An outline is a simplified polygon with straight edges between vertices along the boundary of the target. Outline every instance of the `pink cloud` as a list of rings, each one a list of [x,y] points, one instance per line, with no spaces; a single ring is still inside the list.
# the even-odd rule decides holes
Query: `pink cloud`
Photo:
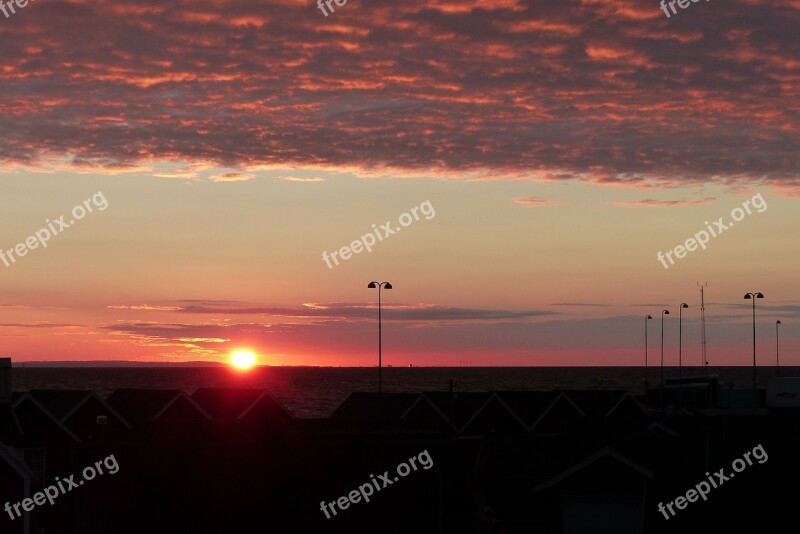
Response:
[[[689,200],[666,200],[646,199],[635,201],[627,201],[613,202],[612,205],[627,207],[636,207],[657,208],[681,206],[690,206],[707,204],[712,202],[716,199],[712,197],[706,197],[708,198]]]
[[[541,207],[560,206],[564,204],[560,202],[548,201],[540,197],[531,196],[529,197],[521,197],[514,199],[515,203],[522,205],[526,207]]]
[[[776,1],[753,18],[753,2],[742,0],[700,4],[680,21],[663,18],[657,5],[613,5],[605,1],[434,0],[378,1],[338,9],[326,20],[311,1],[200,0],[172,5],[125,0],[102,2],[40,0],[3,23],[0,45],[4,51],[3,77],[1,165],[5,168],[55,169],[111,173],[139,172],[163,161],[184,161],[189,167],[161,174],[181,178],[192,174],[191,164],[237,169],[302,167],[411,173],[425,170],[458,178],[468,175],[514,178],[549,175],[632,188],[653,184],[748,183],[800,188],[800,128],[796,29],[800,23],[797,0]],[[211,179],[236,182],[248,175],[226,172]]]

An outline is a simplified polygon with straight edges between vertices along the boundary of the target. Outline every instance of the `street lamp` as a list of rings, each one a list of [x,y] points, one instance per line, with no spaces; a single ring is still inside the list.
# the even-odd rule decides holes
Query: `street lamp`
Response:
[[[645,317],[645,392],[647,392],[648,384],[648,355],[647,357],[648,351],[648,340],[647,342],[648,334],[648,325],[647,321],[652,320],[652,316],[648,314]]]
[[[776,366],[777,374],[778,378],[780,376],[779,359],[779,330],[778,326],[782,324],[780,320],[776,320]]]
[[[764,295],[760,292],[746,293],[743,299],[752,300],[753,333],[753,382],[754,404],[756,410],[758,406],[757,383],[756,353],[756,337],[755,314],[755,299],[764,299]]]
[[[682,309],[688,309],[688,303],[681,303],[679,310],[679,378],[683,379],[682,378]]]
[[[688,309],[688,303],[682,303],[679,307],[679,401],[682,407],[682,309]]]
[[[379,330],[379,393],[382,393],[382,332],[381,309],[381,288],[387,289],[392,289],[392,285],[388,282],[378,282],[372,281],[368,284],[368,288],[372,289],[377,288],[378,290],[378,308]]]
[[[664,383],[663,368],[664,356],[663,346],[664,338],[664,315],[671,313],[668,310],[664,309],[661,315],[661,351],[660,374],[660,380],[662,388]]]
[[[663,410],[665,407],[664,400],[664,376],[663,372],[664,352],[664,315],[669,314],[669,310],[663,309],[661,316],[661,351],[660,374],[660,384],[659,388],[660,394],[659,393],[660,401],[660,408]]]

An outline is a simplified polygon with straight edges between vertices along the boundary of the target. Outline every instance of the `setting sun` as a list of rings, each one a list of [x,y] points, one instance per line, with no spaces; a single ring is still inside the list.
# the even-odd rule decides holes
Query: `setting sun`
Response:
[[[231,353],[231,362],[234,367],[241,369],[248,369],[254,366],[256,359],[256,354],[251,351],[241,350]]]

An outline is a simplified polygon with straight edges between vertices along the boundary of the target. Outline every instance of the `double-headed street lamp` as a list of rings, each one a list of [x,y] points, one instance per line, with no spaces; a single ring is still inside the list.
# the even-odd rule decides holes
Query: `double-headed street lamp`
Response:
[[[688,309],[688,303],[681,303],[679,307],[679,402],[682,407],[682,309]]]
[[[757,381],[756,354],[756,334],[755,311],[755,299],[764,299],[764,295],[760,292],[746,293],[743,299],[752,300],[753,333],[753,383],[754,407],[758,408]]]
[[[648,334],[648,325],[647,321],[652,320],[652,316],[648,314],[645,317],[645,382],[644,380],[645,386],[645,392],[647,392],[648,384],[648,340],[647,342]]]
[[[664,309],[661,315],[661,351],[660,374],[660,379],[661,387],[663,387],[664,383],[663,369],[664,357],[664,315],[671,313],[668,310]]]
[[[782,324],[780,320],[776,320],[776,369],[778,378],[780,376],[779,359],[779,330],[778,326]]]
[[[682,309],[688,309],[688,303],[681,303],[679,310],[679,378],[682,379]]]
[[[378,308],[379,330],[379,393],[382,393],[382,332],[381,309],[381,288],[387,289],[392,289],[392,285],[388,282],[379,282],[371,281],[368,285],[369,289],[378,288]]]

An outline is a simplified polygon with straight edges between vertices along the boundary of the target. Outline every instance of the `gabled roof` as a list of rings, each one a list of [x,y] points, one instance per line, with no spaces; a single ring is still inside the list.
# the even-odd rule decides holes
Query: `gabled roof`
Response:
[[[74,441],[79,442],[80,438],[74,433],[46,407],[35,397],[28,392],[26,392],[14,397],[13,406],[15,410],[21,405],[26,402],[28,402],[35,406],[49,419]]]
[[[643,415],[649,417],[650,415],[646,408],[636,399],[636,397],[629,392],[625,391],[622,395],[617,402],[608,412],[605,416],[612,416],[620,407],[624,402],[633,403],[633,405],[641,411]]]
[[[556,391],[498,391],[496,393],[504,402],[525,424],[527,428],[532,427],[553,404],[556,399],[563,394]]]
[[[612,458],[618,462],[637,472],[644,477],[650,480],[654,478],[654,473],[648,469],[624,455],[610,448],[606,447],[558,474],[547,481],[534,487],[534,491],[540,491],[553,486],[597,462],[603,459]]]
[[[116,409],[128,420],[135,423],[142,423],[157,420],[172,406],[180,400],[184,400],[192,405],[200,415],[207,419],[211,419],[210,415],[192,399],[179,389],[156,389],[122,388],[114,391],[106,400],[112,407]]]
[[[615,439],[613,445],[615,451],[642,465],[663,468],[670,465],[669,461],[664,459],[668,457],[680,464],[688,464],[691,459],[684,456],[682,452],[687,451],[686,447],[692,448],[691,442],[680,439],[680,436],[670,430],[664,424],[656,422],[636,429],[627,433],[619,439]]]
[[[458,430],[452,425],[447,416],[429,399],[428,395],[424,393],[417,396],[416,400],[401,414],[400,419],[408,419],[413,412],[423,409],[427,407],[430,411],[446,425],[453,430]]]
[[[200,388],[191,395],[192,399],[207,413],[216,421],[230,421],[239,419],[244,413],[252,408],[267,395],[271,399],[266,389],[260,388],[235,388],[214,387],[210,388]]]
[[[287,409],[270,393],[265,389],[262,394],[254,400],[252,404],[246,408],[238,417],[239,420],[243,420],[254,415],[261,406],[261,411],[276,415],[281,419],[286,420],[290,420],[294,419],[293,414]]]
[[[659,421],[656,421],[647,426],[648,430],[657,435],[667,435],[671,437],[680,437],[681,435],[676,431]]]
[[[10,403],[5,402],[0,404],[0,442],[13,443],[15,439],[23,435],[23,431],[20,426],[17,418]]]
[[[82,405],[89,397],[92,391],[84,390],[46,390],[34,389],[27,392],[26,394],[34,397],[54,416],[60,421],[63,421],[67,415],[72,413],[77,406]]]
[[[561,392],[559,392],[550,404],[530,426],[528,431],[533,431],[559,403],[565,403],[574,409],[579,416],[583,417],[586,415],[582,409],[568,396]]]
[[[460,429],[464,428],[466,424],[474,415],[486,402],[491,395],[489,392],[425,392],[426,396],[437,408],[456,428]]]
[[[459,432],[463,432],[467,429],[480,418],[482,414],[486,413],[491,405],[499,406],[502,411],[501,413],[507,414],[507,419],[519,424],[519,430],[527,433],[528,427],[525,423],[504,401],[497,393],[491,393],[485,401],[465,423],[459,430]]]
[[[619,406],[624,400],[629,399],[636,404],[645,416],[650,415],[633,396],[629,392],[622,390],[565,390],[563,393],[570,399],[589,417],[609,417]]]
[[[490,439],[483,439],[478,464],[475,471],[475,476],[486,479],[524,478],[536,483],[544,482],[573,465],[577,461],[596,451],[598,447],[591,438],[577,441],[574,437],[561,434],[519,434],[494,436]]]
[[[0,444],[0,457],[8,463],[28,484],[34,477],[33,473],[16,450],[1,443]]]
[[[34,397],[61,422],[65,423],[85,404],[91,400],[98,402],[126,427],[131,429],[131,425],[126,421],[124,417],[120,414],[102,398],[93,391],[79,390],[30,390],[29,393]]]

